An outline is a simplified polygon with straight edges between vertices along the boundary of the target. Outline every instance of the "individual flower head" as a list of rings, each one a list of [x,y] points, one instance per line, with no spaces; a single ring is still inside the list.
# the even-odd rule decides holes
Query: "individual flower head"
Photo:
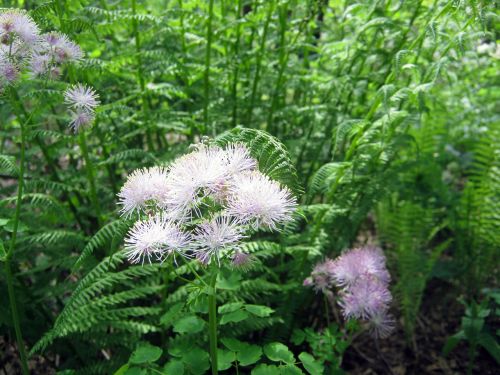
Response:
[[[44,39],[49,46],[51,50],[51,54],[57,63],[63,63],[67,62],[78,61],[83,58],[83,53],[79,46],[75,43],[70,40],[66,35],[60,33],[54,32],[44,34]]]
[[[254,259],[250,254],[243,252],[239,250],[236,250],[233,254],[231,258],[231,266],[234,268],[243,270],[247,270],[251,267],[255,260]]]
[[[162,167],[151,167],[153,168],[138,169],[129,175],[124,185],[118,194],[119,200],[119,204],[122,205],[121,212],[123,216],[129,216],[145,208],[150,201],[154,201],[157,204],[162,201],[165,194],[168,188],[166,185],[167,179],[167,170]]]
[[[282,188],[279,184],[268,177],[257,171],[253,171],[240,174],[235,176],[230,187],[230,193],[227,204],[227,214],[233,216],[242,223],[247,223],[252,225],[256,229],[260,227],[275,230],[279,224],[283,224],[292,219],[292,215],[297,205],[296,199],[287,188]]]
[[[151,264],[151,258],[162,260],[170,255],[179,254],[186,257],[185,251],[189,248],[190,242],[190,236],[181,230],[178,225],[162,216],[158,215],[146,221],[137,221],[129,232],[125,242],[125,253],[128,259],[132,263],[144,262],[146,258]]]
[[[30,61],[30,71],[32,76],[35,77],[41,76],[49,72],[50,68],[50,59],[49,55],[46,54],[34,53]]]
[[[99,97],[97,93],[91,88],[85,85],[81,84],[73,85],[66,90],[64,94],[65,103],[71,108],[76,109],[81,109],[86,110],[90,112],[94,112],[96,108],[99,104]]]
[[[227,145],[224,150],[221,151],[224,164],[229,175],[235,175],[247,171],[255,170],[258,164],[256,159],[251,156],[249,151],[245,145],[240,143],[233,143]]]
[[[206,264],[210,263],[211,259],[215,258],[220,266],[220,259],[228,252],[235,249],[240,241],[244,236],[241,227],[229,217],[225,216],[219,216],[199,225],[195,230],[193,236],[193,246],[198,259],[199,259]]]
[[[364,247],[347,251],[337,258],[331,268],[332,275],[336,282],[337,286],[342,287],[348,287],[354,284],[359,278],[367,275],[374,277],[383,283],[387,284],[390,280],[390,276],[386,268],[385,257],[381,249],[374,247]]]
[[[332,276],[331,269],[333,265],[333,261],[327,258],[324,262],[319,263],[314,267],[310,277],[304,280],[304,286],[312,286],[316,291],[320,291],[324,292],[333,287],[334,283]]]
[[[202,144],[197,150],[178,159],[170,166],[170,172],[168,178],[168,192],[164,200],[164,206],[169,210],[180,213],[187,216],[192,210],[196,211],[203,198],[215,192],[227,177],[227,170],[224,166],[219,147],[209,147]]]
[[[93,123],[95,119],[94,113],[83,109],[78,109],[75,111],[69,111],[71,117],[70,126],[76,134],[81,128],[87,127]]]
[[[28,46],[33,46],[40,42],[38,27],[31,17],[24,11],[16,9],[10,9],[0,14],[0,42],[4,44],[10,44],[17,38]]]
[[[395,321],[393,316],[386,311],[388,310],[384,310],[377,313],[371,317],[368,323],[371,335],[375,338],[385,339],[394,331],[395,327]]]
[[[15,80],[16,81],[19,76],[19,69],[17,65],[10,61],[6,60],[4,61],[0,61],[0,79],[8,84],[12,84]]]
[[[357,280],[355,284],[351,285],[348,289],[343,292],[341,296],[340,305],[343,311],[343,315],[347,318],[352,318],[369,319],[377,314],[387,310],[389,304],[392,300],[392,296],[387,287],[387,286],[375,278],[370,276],[366,276]]]

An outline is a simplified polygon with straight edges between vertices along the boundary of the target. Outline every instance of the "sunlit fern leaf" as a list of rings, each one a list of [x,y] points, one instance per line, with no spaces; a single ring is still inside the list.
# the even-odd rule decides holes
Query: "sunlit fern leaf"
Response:
[[[112,241],[115,237],[116,238],[122,239],[126,232],[130,226],[130,222],[127,220],[119,219],[105,225],[94,235],[83,249],[81,254],[75,263],[73,267],[73,272],[77,270],[93,253],[96,249],[101,248]]]
[[[14,177],[19,175],[19,171],[16,164],[15,163],[15,157],[13,156],[8,155],[0,154],[0,173],[6,175]]]
[[[249,149],[251,154],[258,160],[261,171],[288,187],[296,194],[302,194],[302,189],[298,181],[296,170],[288,152],[283,144],[275,137],[266,132],[261,130],[237,127],[233,129],[225,132],[216,138],[216,143],[220,145],[225,145],[232,142],[243,142]]]

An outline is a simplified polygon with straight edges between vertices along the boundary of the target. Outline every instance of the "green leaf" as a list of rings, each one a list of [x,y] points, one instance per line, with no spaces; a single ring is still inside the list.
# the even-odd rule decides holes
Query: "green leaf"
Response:
[[[181,311],[183,307],[183,303],[178,303],[174,305],[161,317],[160,322],[163,325],[168,328],[171,324],[172,326],[173,320],[178,316]]]
[[[271,315],[274,311],[274,310],[266,306],[258,305],[254,305],[248,304],[250,305],[245,305],[245,309],[252,314],[261,317],[267,317]]]
[[[113,375],[124,375],[129,368],[129,364],[128,363],[124,365],[119,368]]]
[[[306,337],[306,335],[304,331],[299,329],[294,329],[292,333],[291,342],[295,345],[299,345],[303,343]]]
[[[8,232],[12,233],[14,229],[14,220],[12,219],[7,222],[8,223],[4,226],[4,230]],[[29,228],[28,226],[20,221],[19,220],[18,225],[17,232],[19,233],[26,232]]]
[[[195,333],[199,332],[204,329],[205,323],[202,319],[194,315],[189,315],[182,318],[174,323],[173,328],[174,332],[181,333]]]
[[[218,349],[218,370],[223,371],[229,369],[232,365],[232,361],[233,363],[236,359],[236,353],[232,351],[222,349]]]
[[[239,302],[236,302],[232,303],[228,303],[223,305],[218,308],[218,311],[220,314],[224,314],[233,312],[240,309],[243,307],[243,303]]]
[[[461,340],[465,340],[466,338],[465,334],[462,330],[454,335],[451,336],[447,339],[442,351],[444,356],[447,356],[458,344]]]
[[[162,372],[166,375],[174,374],[172,375],[183,375],[185,370],[185,367],[183,363],[179,360],[171,360],[164,367]]]
[[[478,343],[486,349],[490,355],[494,358],[498,365],[499,363],[500,365],[500,346],[499,344],[492,335],[486,332],[482,332],[479,337]]]
[[[209,357],[208,353],[203,350],[199,348],[194,348],[183,355],[182,360],[186,366],[192,373],[197,374],[204,374],[210,368]]]
[[[305,369],[312,375],[319,374],[323,374],[323,366],[318,362],[317,362],[313,356],[306,352],[301,352],[298,357],[302,363]]]
[[[262,350],[259,346],[255,345],[247,344],[237,353],[237,359],[241,366],[247,366],[255,363],[261,358],[262,354]]]
[[[0,262],[2,262],[6,260],[7,256],[6,249],[5,251],[4,245],[2,240],[0,240]]]
[[[274,365],[270,365],[262,364],[255,368],[251,371],[251,375],[280,375],[280,371],[278,367]]]
[[[163,352],[161,348],[147,344],[137,348],[132,354],[129,361],[130,363],[134,364],[151,363],[157,361],[161,356]]]
[[[268,344],[264,347],[264,353],[269,359],[273,361],[282,362],[290,364],[293,364],[295,361],[293,354],[284,344],[276,342]]]
[[[220,320],[220,324],[223,325],[231,322],[236,323],[244,320],[248,318],[249,314],[245,311],[241,310],[238,310],[224,315],[223,314]]]
[[[304,374],[302,370],[293,364],[290,364],[280,367],[280,374],[283,375],[302,375]]]
[[[138,367],[130,367],[132,368],[128,368],[124,373],[124,375],[146,375],[147,373],[147,369],[142,368]]]
[[[237,352],[238,351],[242,350],[247,344],[236,339],[232,338],[221,338],[221,340],[220,340],[229,350]]]
[[[241,275],[233,272],[225,278],[223,274],[219,274],[216,285],[217,289],[235,290],[239,288],[240,287]]]

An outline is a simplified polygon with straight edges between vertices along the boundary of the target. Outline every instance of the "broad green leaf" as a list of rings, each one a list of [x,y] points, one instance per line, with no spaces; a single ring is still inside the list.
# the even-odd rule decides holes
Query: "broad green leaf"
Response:
[[[181,311],[183,307],[183,303],[178,303],[174,305],[161,317],[160,322],[163,325],[167,328],[172,325],[174,319],[178,316]]]
[[[218,349],[218,370],[223,371],[229,369],[232,365],[232,361],[233,363],[236,359],[236,353],[232,351],[222,349]]]
[[[298,357],[302,363],[305,369],[312,375],[318,374],[323,374],[323,367],[318,361],[317,362],[313,356],[306,352],[301,352]]]
[[[123,375],[146,375],[147,373],[147,369],[139,367],[130,367],[125,371]]]
[[[443,355],[446,356],[456,347],[461,340],[465,340],[466,338],[465,334],[462,330],[454,335],[450,336],[446,341],[445,345],[443,348]]]
[[[185,370],[185,367],[183,363],[179,360],[171,360],[165,365],[163,369],[163,373],[166,375],[183,375]]]
[[[243,303],[241,302],[236,302],[232,303],[228,303],[223,305],[218,308],[218,311],[220,314],[224,314],[233,312],[240,309],[243,305]]]
[[[129,368],[130,366],[128,363],[124,365],[119,368],[113,375],[124,375]]]
[[[271,365],[261,364],[255,368],[251,371],[251,375],[280,375],[280,370],[277,366],[273,365]]]
[[[203,350],[199,348],[194,348],[183,355],[182,360],[187,368],[195,375],[200,374],[204,374],[210,368],[209,357],[208,353]]]
[[[162,353],[162,349],[152,345],[148,344],[139,347],[133,352],[130,358],[129,362],[133,364],[151,363],[157,361],[161,357]]]
[[[500,346],[497,340],[490,334],[486,332],[482,332],[479,337],[478,341],[480,345],[484,347],[488,352],[495,360],[499,365],[500,363]]]
[[[232,338],[221,338],[220,340],[224,345],[227,348],[232,351],[239,351],[243,349],[247,344],[236,339]]]
[[[205,323],[202,319],[194,315],[189,315],[180,319],[173,324],[173,328],[174,332],[181,333],[196,333],[201,331],[204,329]]]
[[[2,262],[6,260],[7,258],[7,254],[2,240],[0,240],[0,262]]]
[[[220,324],[223,325],[231,322],[236,323],[244,320],[248,318],[248,316],[249,316],[247,312],[242,310],[239,310],[223,315],[222,316],[220,320]]]
[[[293,364],[287,364],[289,365],[281,366],[280,367],[280,374],[283,375],[302,375],[304,374],[302,370]]]
[[[261,317],[267,317],[271,315],[274,311],[274,310],[266,306],[258,305],[254,305],[248,304],[250,305],[245,305],[245,309],[252,314]]]
[[[259,346],[247,344],[239,351],[238,350],[237,357],[238,361],[241,366],[247,366],[255,363],[261,358],[262,354],[262,350]]]
[[[294,329],[292,333],[291,342],[295,345],[299,345],[303,343],[306,337],[306,335],[304,331],[299,329]]]
[[[281,343],[276,342],[268,344],[264,347],[264,353],[269,359],[273,361],[282,362],[290,364],[293,364],[295,360],[292,352],[288,348],[288,347]]]

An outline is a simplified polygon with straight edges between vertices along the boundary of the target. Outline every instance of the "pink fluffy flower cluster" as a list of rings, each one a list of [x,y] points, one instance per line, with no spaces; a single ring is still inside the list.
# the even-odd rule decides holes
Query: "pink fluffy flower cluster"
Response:
[[[153,259],[162,261],[169,256],[195,257],[205,265],[215,260],[219,266],[223,259],[230,259],[233,266],[242,266],[248,262],[249,256],[242,251],[241,246],[242,240],[252,232],[260,229],[275,230],[292,219],[292,215],[297,205],[296,199],[288,189],[258,170],[258,163],[243,144],[233,143],[223,148],[218,146],[199,144],[194,151],[177,159],[167,167],[155,167],[136,170],[128,178],[118,195],[122,215],[126,217],[134,216],[138,218],[125,240],[126,253],[130,262],[135,263]]]
[[[381,249],[374,247],[363,247],[350,250],[344,253],[335,260],[327,259],[323,262],[315,266],[310,276],[304,280],[304,285],[313,287],[317,290],[328,294],[335,286],[339,291],[339,304],[346,319],[358,319],[368,322],[372,333],[376,337],[385,338],[391,333],[394,327],[394,320],[388,312],[392,296],[388,288],[390,277],[386,267],[386,259]]]
[[[63,65],[78,62],[83,58],[83,53],[79,46],[63,34],[55,32],[41,34],[38,26],[35,22],[25,11],[17,9],[8,9],[0,12],[0,91],[5,87],[15,84],[19,79],[23,71],[27,71],[32,78],[41,77],[55,80],[61,76]],[[96,93],[90,88],[81,84],[77,84],[67,89],[64,95],[66,104],[68,105],[71,118],[70,127],[76,132],[80,127],[90,125],[95,119],[95,107],[99,104]]]
[[[5,86],[15,82],[25,67],[33,77],[44,76],[55,79],[61,75],[61,68],[64,64],[81,60],[83,55],[79,46],[63,34],[53,32],[41,34],[38,26],[35,22],[25,11],[17,9],[8,9],[0,12],[0,85]]]

